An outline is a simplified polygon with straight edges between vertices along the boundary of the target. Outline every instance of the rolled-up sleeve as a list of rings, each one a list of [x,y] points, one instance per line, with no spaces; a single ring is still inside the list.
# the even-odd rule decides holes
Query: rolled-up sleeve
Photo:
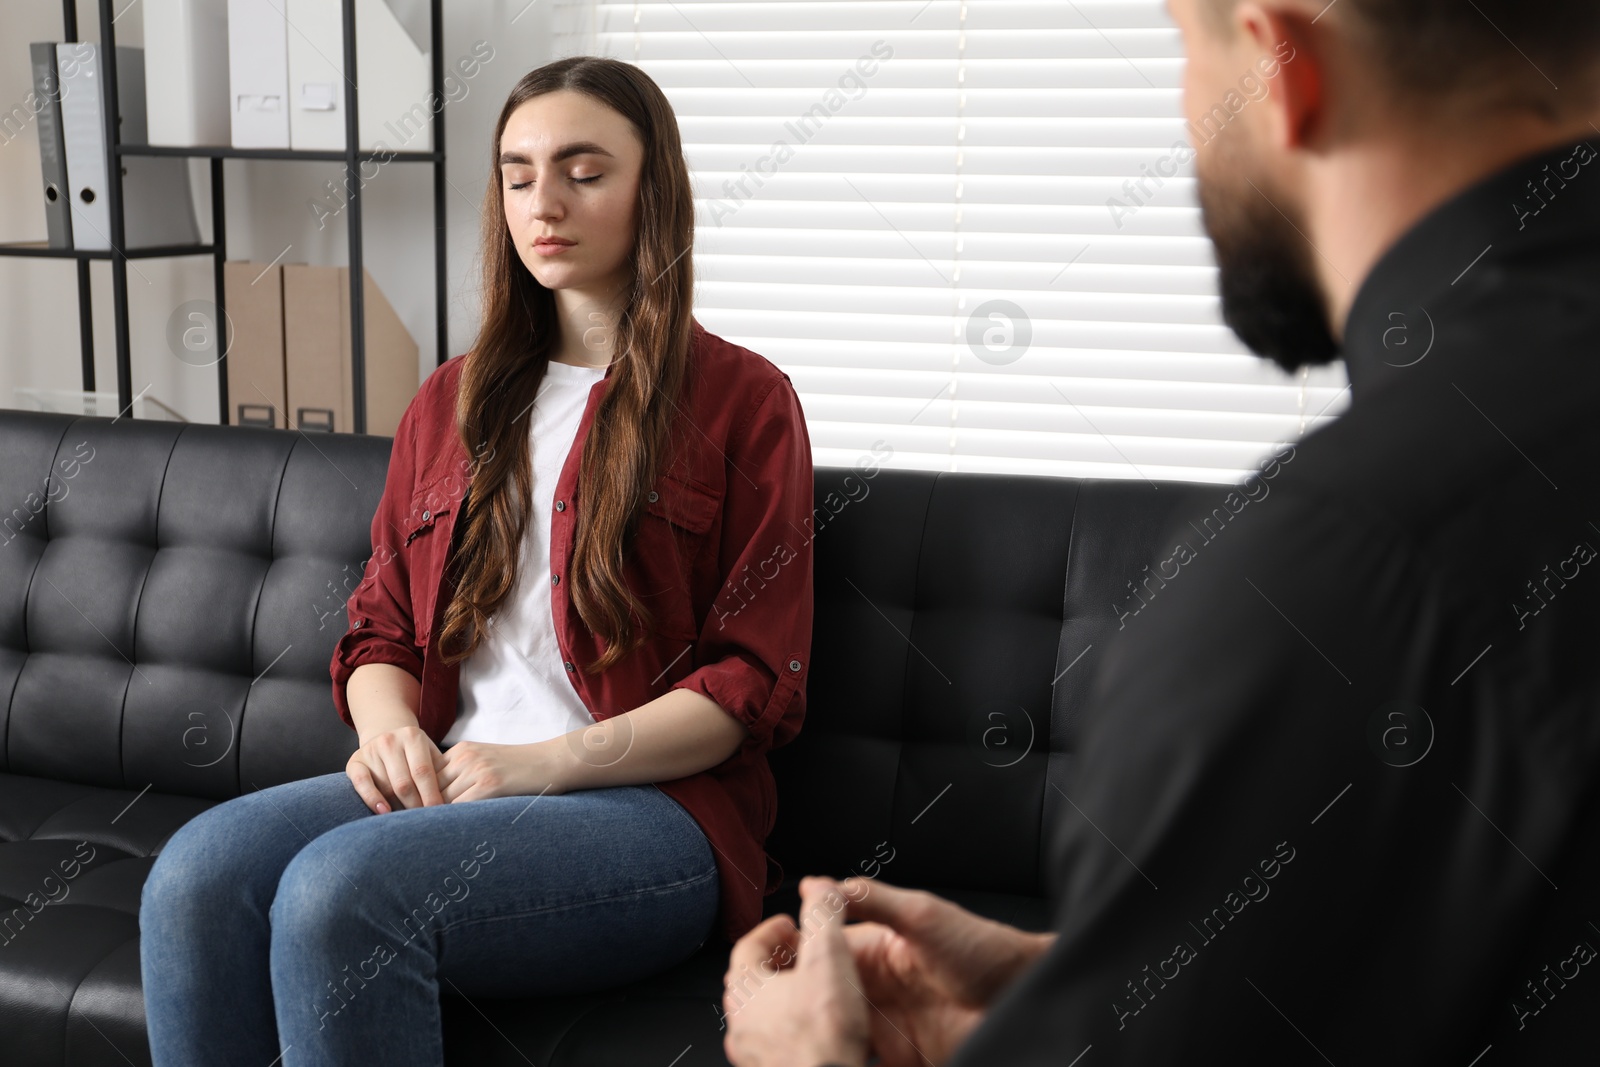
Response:
[[[750,731],[744,747],[762,751],[788,743],[798,733],[804,716],[804,682],[809,671],[813,610],[813,555],[809,527],[815,499],[810,441],[799,399],[787,375],[778,377],[729,440],[727,484],[723,502],[719,562],[723,583],[700,628],[694,655],[699,666],[671,687],[692,689],[714,701]]]
[[[330,664],[334,702],[338,715],[345,723],[355,729],[346,691],[348,679],[357,667],[367,663],[389,663],[403,668],[421,681],[423,665],[423,650],[416,644],[409,588],[409,577],[402,533],[411,496],[414,449],[414,415],[415,401],[406,409],[394,438],[383,493],[371,523],[372,554],[364,565],[362,579],[346,602],[347,630],[336,644]]]

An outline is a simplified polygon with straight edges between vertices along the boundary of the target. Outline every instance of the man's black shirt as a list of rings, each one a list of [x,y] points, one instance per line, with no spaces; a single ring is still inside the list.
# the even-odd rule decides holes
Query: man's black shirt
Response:
[[[1600,137],[1522,161],[1439,207],[1396,243],[1359,287],[1343,337],[1351,391],[1348,411],[1297,444],[1265,496],[1215,540],[1186,554],[1173,578],[1113,643],[1098,671],[1071,793],[1084,816],[1064,819],[1055,840],[1057,945],[994,1006],[951,1064],[1452,1064],[1458,1067],[1571,1062],[1600,1039],[1600,818],[1600,298]],[[1186,515],[1162,543],[1165,561],[1193,530]]]

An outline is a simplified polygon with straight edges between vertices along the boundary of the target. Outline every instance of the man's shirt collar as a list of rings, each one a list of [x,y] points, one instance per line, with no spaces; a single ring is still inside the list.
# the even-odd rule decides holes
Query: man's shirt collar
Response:
[[[1513,268],[1516,261],[1534,252],[1539,262],[1548,264],[1550,246],[1590,245],[1600,238],[1600,141],[1599,137],[1544,151],[1518,161],[1440,205],[1404,234],[1379,260],[1360,287],[1346,322],[1343,352],[1352,391],[1352,402],[1397,378],[1399,371],[1421,357],[1426,342],[1433,334],[1431,316],[1470,289],[1469,282]]]

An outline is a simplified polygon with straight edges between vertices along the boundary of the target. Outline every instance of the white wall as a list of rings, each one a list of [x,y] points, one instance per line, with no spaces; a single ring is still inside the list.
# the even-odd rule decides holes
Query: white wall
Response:
[[[465,350],[476,330],[480,199],[489,176],[490,134],[505,96],[522,74],[550,60],[549,0],[452,0],[444,5],[443,52],[447,71],[484,39],[495,54],[468,83],[467,95],[445,106],[449,356]],[[308,203],[325,195],[324,182],[342,186],[342,164],[251,160],[226,160],[227,257],[266,263],[291,245],[283,261],[342,266],[348,263],[344,213],[319,228]],[[437,364],[431,165],[390,162],[363,186],[364,265],[398,311],[419,346],[419,368],[424,378]],[[0,406],[19,406],[14,389],[27,386],[78,390],[82,387],[76,273],[74,261],[0,256]],[[173,356],[165,340],[168,317],[183,302],[214,296],[211,256],[127,261],[133,394],[143,389],[194,422],[219,422],[216,367],[196,368]],[[0,242],[46,240],[37,134],[31,127],[9,142],[0,136]],[[55,0],[0,4],[0,112],[20,106],[32,89],[28,42],[62,39],[61,4]],[[115,393],[116,382],[110,263],[91,261],[97,390]],[[116,0],[118,45],[142,46],[141,0]],[[208,160],[190,163],[203,240],[211,240]],[[78,0],[79,36],[99,41],[98,0]],[[398,0],[392,6],[408,23],[418,15],[426,28],[426,4],[420,0]]]

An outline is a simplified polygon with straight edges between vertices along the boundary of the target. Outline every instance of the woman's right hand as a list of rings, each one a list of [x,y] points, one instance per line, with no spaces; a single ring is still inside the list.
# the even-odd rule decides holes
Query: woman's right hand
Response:
[[[376,813],[445,803],[436,776],[443,755],[427,734],[417,726],[407,725],[384,731],[373,736],[359,747],[347,763],[346,771],[355,789],[369,808]]]

